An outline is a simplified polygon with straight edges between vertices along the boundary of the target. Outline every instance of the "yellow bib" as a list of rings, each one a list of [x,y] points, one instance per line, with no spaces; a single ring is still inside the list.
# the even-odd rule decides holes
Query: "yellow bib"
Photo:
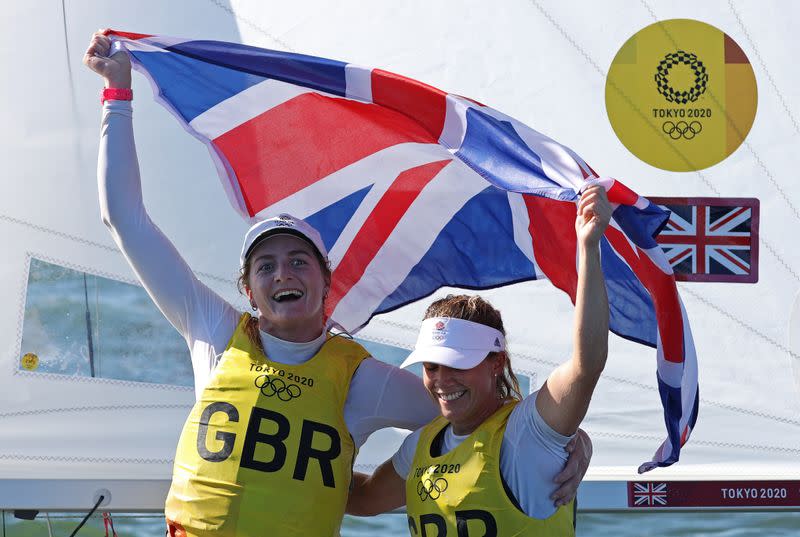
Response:
[[[458,446],[448,453],[438,456],[431,456],[431,447],[438,434],[449,424],[441,415],[425,427],[421,434],[406,484],[406,497],[409,528],[412,535],[421,537],[574,536],[573,504],[562,506],[548,519],[531,518],[515,506],[505,491],[500,472],[500,449],[508,417],[517,402],[512,402],[503,406]]]
[[[343,410],[352,375],[368,352],[357,343],[344,337],[330,336],[316,355],[302,365],[287,365],[271,361],[250,340],[243,329],[252,318],[245,312],[201,397],[184,425],[176,453],[172,482],[164,512],[176,534],[191,536],[337,536],[345,508],[352,476],[352,465],[357,451],[344,421]]]

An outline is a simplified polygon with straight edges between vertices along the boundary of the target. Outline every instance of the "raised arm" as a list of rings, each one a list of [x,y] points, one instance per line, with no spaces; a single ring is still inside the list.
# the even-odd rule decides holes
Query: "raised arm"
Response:
[[[131,104],[127,101],[106,101],[104,106],[98,163],[98,185],[102,220],[110,230],[114,239],[154,302],[173,326],[179,331],[191,346],[193,335],[217,333],[220,320],[235,320],[236,314],[228,304],[199,281],[171,243],[150,219],[143,205],[141,183],[133,133]],[[119,52],[108,58],[111,40],[100,31],[93,35],[83,59],[84,64],[103,77],[106,87],[131,88],[131,66],[127,53]],[[228,339],[232,328],[226,330],[222,339]]]
[[[609,307],[600,258],[600,241],[611,217],[612,210],[604,188],[597,185],[589,188],[583,193],[579,202],[575,226],[578,240],[579,259],[573,342],[574,348],[572,358],[553,371],[539,392],[536,402],[537,408],[544,421],[557,432],[568,435],[574,433],[586,414],[593,391],[606,362],[608,345]]]

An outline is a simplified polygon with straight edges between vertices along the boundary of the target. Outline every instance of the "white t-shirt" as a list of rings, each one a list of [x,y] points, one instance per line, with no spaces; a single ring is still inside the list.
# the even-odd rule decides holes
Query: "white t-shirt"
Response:
[[[98,172],[101,214],[113,237],[157,307],[185,339],[190,350],[196,398],[202,393],[214,368],[225,349],[238,323],[241,313],[197,279],[173,245],[150,219],[143,205],[140,178],[133,133],[131,103],[127,101],[106,101],[102,119]],[[368,357],[364,360],[353,376],[344,409],[345,422],[357,446],[361,446],[372,432],[388,426],[415,430],[438,415],[438,408],[428,395],[420,379],[412,373]],[[288,364],[303,363],[316,353],[324,341],[324,333],[315,341],[304,343],[286,342],[262,332],[260,337],[271,360]]]
[[[568,456],[564,448],[571,438],[557,433],[542,419],[535,404],[538,391],[531,394],[518,404],[510,414],[501,446],[500,459],[500,470],[503,478],[522,509],[528,516],[541,519],[551,516],[556,509],[550,496],[559,486],[552,480],[562,470]],[[408,436],[392,458],[394,469],[401,478],[406,479],[410,471],[422,429],[418,429]],[[441,453],[447,453],[464,441],[468,436],[455,435],[452,431],[452,427],[448,426],[445,432]]]

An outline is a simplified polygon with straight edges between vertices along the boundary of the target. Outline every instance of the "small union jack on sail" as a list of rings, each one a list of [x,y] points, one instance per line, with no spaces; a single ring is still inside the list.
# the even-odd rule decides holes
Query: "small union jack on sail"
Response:
[[[759,200],[754,198],[660,198],[650,197],[650,201],[671,212],[669,220],[657,239],[675,272],[676,281],[755,283],[758,281],[758,256]]]

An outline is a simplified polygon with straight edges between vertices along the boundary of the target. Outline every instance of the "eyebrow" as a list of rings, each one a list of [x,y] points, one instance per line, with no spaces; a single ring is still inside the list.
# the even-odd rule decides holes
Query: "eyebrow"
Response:
[[[309,257],[313,257],[312,254],[304,250],[296,249],[298,250],[292,250],[288,252],[288,255],[291,256],[302,254]],[[262,254],[253,260],[253,264],[263,259],[273,259],[277,256],[274,254]]]

